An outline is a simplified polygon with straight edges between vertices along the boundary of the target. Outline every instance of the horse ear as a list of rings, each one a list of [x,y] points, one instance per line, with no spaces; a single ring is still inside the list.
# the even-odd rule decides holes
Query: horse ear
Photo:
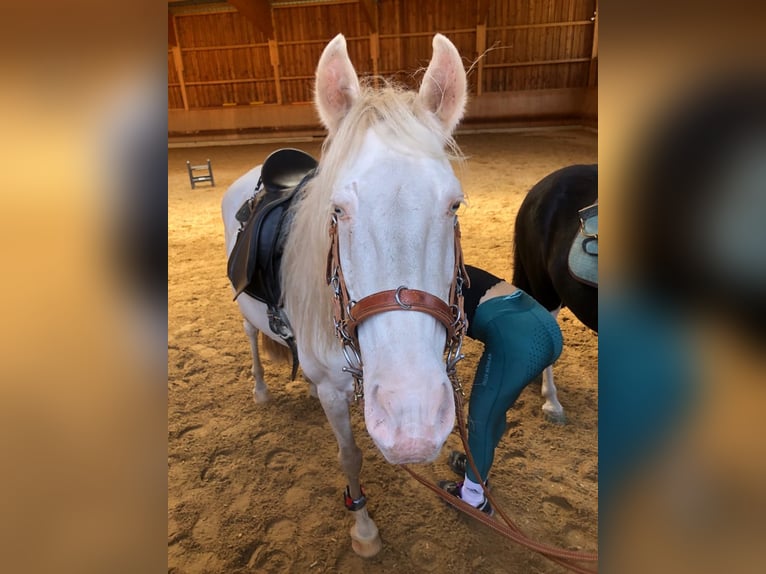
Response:
[[[436,115],[447,132],[451,133],[463,116],[467,98],[466,83],[466,75],[460,55],[451,41],[441,34],[436,34],[432,40],[433,52],[431,61],[426,71],[417,97],[425,107]]]
[[[346,45],[346,40],[342,34],[338,34],[325,48],[319,61],[316,72],[315,104],[322,122],[331,134],[335,132],[339,124],[359,96],[360,88],[356,72],[349,58]]]

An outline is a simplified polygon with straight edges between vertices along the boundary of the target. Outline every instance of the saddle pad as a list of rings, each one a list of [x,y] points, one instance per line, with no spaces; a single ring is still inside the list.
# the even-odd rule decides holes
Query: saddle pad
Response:
[[[579,211],[581,223],[580,229],[575,236],[569,252],[568,261],[569,270],[571,275],[582,282],[594,287],[598,287],[598,204],[597,203]]]

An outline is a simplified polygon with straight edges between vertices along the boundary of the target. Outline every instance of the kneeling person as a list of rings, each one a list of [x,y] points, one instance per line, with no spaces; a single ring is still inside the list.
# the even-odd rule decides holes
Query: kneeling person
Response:
[[[476,476],[467,464],[465,455],[457,452],[450,454],[450,466],[457,472],[466,476],[462,482],[440,481],[440,487],[491,516],[494,512],[485,496],[480,481],[486,481],[494,459],[494,452],[506,429],[506,413],[513,405],[524,388],[560,356],[563,343],[560,328],[551,314],[531,296],[501,278],[479,268],[466,266],[471,286],[464,289],[464,310],[468,323],[467,336],[482,342],[485,347],[476,371],[470,398],[468,416],[468,444],[480,476]]]

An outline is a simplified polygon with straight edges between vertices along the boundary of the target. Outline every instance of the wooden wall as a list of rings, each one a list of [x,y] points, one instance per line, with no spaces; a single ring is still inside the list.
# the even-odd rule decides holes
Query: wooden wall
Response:
[[[448,36],[464,57],[473,101],[467,119],[521,119],[593,115],[597,57],[597,0],[339,0],[312,2],[240,0],[229,3],[195,4],[169,1],[168,84],[169,131],[174,133],[239,129],[277,129],[285,122],[286,106],[294,106],[296,119],[283,127],[317,126],[312,110],[296,110],[311,103],[314,70],[324,45],[339,32],[345,34],[351,58],[359,74],[392,77],[414,88],[430,58],[432,35],[438,31]],[[241,14],[233,5],[247,2],[261,10],[259,16]],[[502,94],[509,95],[519,113],[502,105]],[[526,99],[541,99],[552,106],[548,109]]]

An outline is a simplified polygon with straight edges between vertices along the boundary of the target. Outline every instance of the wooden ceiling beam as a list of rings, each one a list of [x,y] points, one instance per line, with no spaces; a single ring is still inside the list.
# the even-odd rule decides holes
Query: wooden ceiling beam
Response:
[[[264,34],[267,39],[274,38],[274,31],[272,22],[271,7],[269,0],[228,0],[228,3],[234,7],[254,25],[257,30]]]

